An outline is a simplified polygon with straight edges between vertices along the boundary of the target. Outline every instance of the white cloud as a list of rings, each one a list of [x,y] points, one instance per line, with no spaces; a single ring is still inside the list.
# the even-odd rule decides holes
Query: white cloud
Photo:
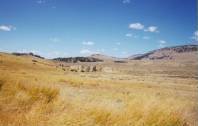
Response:
[[[144,35],[143,39],[147,40],[151,38],[147,36],[145,36]]]
[[[196,41],[198,41],[198,31],[195,31],[192,38],[193,39]]]
[[[90,41],[86,41],[82,42],[83,45],[87,45],[90,46],[96,44],[94,42]]]
[[[153,32],[158,33],[159,31],[157,26],[150,26],[147,28],[145,28],[143,24],[139,23],[133,23],[129,24],[129,26],[130,29],[140,30],[144,30],[146,32]]]
[[[82,49],[80,52],[80,54],[91,54],[93,52],[88,49]]]
[[[0,31],[9,31],[16,30],[16,27],[15,27],[11,25],[0,25]]]
[[[49,40],[56,43],[56,42],[60,42],[61,40],[59,38],[55,37],[54,38],[50,38]]]
[[[131,29],[140,30],[144,29],[144,25],[140,23],[131,23],[133,24],[129,24],[129,28]]]
[[[155,33],[159,32],[158,29],[158,27],[154,26],[149,26],[148,28],[143,31],[152,32],[157,32]]]
[[[37,0],[36,3],[39,4],[45,4],[47,2],[44,0]]]
[[[132,1],[128,0],[123,0],[122,3],[124,4],[128,4]]]

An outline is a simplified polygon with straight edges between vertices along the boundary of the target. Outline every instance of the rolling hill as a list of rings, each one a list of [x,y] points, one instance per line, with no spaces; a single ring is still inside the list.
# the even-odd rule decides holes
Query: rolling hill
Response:
[[[134,55],[129,57],[130,60],[154,60],[167,59],[171,60],[172,59],[185,59],[186,57],[195,56],[196,56],[196,54],[198,50],[198,45],[181,45],[183,46],[179,46],[169,47],[163,48],[151,51],[147,53],[143,54]]]

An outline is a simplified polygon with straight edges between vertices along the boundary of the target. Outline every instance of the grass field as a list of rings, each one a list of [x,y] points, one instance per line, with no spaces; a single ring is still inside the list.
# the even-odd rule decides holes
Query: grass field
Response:
[[[198,102],[198,83],[196,69],[198,65],[192,61],[186,62],[167,61],[162,62],[158,61],[132,61],[126,64],[114,64],[108,63],[103,65],[115,66],[115,72],[109,73],[101,72],[83,73],[66,71],[56,63],[49,60],[44,60],[27,56],[15,56],[8,54],[0,53],[0,126],[198,126]]]

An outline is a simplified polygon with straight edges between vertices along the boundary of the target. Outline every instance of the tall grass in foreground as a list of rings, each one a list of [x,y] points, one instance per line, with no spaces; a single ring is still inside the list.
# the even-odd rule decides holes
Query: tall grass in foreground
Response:
[[[100,102],[96,100],[81,103],[74,100],[71,101],[67,100],[61,100],[62,95],[60,93],[60,89],[57,87],[53,87],[40,84],[31,83],[31,81],[13,80],[13,78],[7,77],[0,77],[0,126],[46,126],[44,125],[53,126],[195,126],[197,125],[190,120],[196,117],[192,116],[196,106],[190,103],[172,98],[162,98],[156,95],[145,95],[143,92],[143,95],[133,94],[132,96],[127,94],[123,95],[118,93],[117,95],[121,100],[114,100],[113,94],[107,93],[106,95],[110,96],[104,100],[100,97],[95,96]]]
[[[1,78],[0,83],[1,86],[0,91],[0,125],[4,126],[9,125],[14,125],[18,126],[25,125],[41,125],[43,120],[48,120],[52,111],[59,92],[58,89],[54,88],[46,87],[34,84],[31,84],[31,82],[24,82],[16,80],[11,80],[10,78],[6,77],[5,78]]]

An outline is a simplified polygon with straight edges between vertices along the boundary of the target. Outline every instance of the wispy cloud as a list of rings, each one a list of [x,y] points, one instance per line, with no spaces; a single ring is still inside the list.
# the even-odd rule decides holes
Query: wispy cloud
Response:
[[[0,25],[0,31],[11,31],[16,30],[16,27],[15,27],[11,25]]]
[[[45,4],[47,2],[44,0],[37,0],[36,3],[39,4]]]
[[[129,23],[129,28],[132,29],[139,30],[143,30],[144,29],[144,25],[140,23],[131,23],[130,25]]]
[[[91,53],[93,52],[88,49],[82,49],[81,51],[80,49],[80,54],[93,54]]]
[[[195,31],[192,37],[191,38],[196,41],[198,41],[198,31]]]
[[[164,40],[159,40],[159,47],[162,48],[166,46],[167,42]]]
[[[57,7],[53,5],[52,6],[48,6],[52,4],[49,3],[52,3],[53,0],[38,0],[35,2],[39,5],[48,5],[46,6],[52,9],[56,9]]]
[[[84,45],[91,46],[95,44],[94,42],[90,41],[83,41],[82,44]]]
[[[132,1],[130,0],[123,0],[122,3],[124,4],[128,4]]]
[[[138,38],[138,36],[130,33],[125,34],[126,37],[129,37]]]
[[[153,32],[158,33],[159,31],[158,32],[158,27],[154,26],[149,26],[148,28],[143,31],[149,32]]]

